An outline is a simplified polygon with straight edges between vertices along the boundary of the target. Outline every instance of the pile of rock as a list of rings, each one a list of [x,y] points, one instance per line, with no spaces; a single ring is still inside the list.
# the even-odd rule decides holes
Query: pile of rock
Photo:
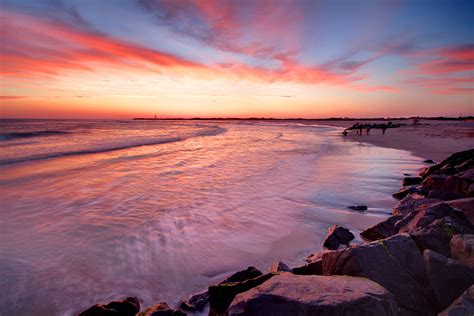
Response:
[[[474,149],[454,154],[439,164],[431,166],[418,176],[403,180],[405,187],[393,196],[401,201],[393,208],[392,216],[380,223],[363,231],[360,235],[367,243],[360,245],[349,244],[355,237],[350,231],[337,225],[329,228],[324,245],[328,250],[309,255],[304,266],[292,268],[281,262],[274,263],[266,274],[253,267],[238,272],[218,284],[210,286],[206,292],[200,293],[181,303],[178,310],[173,310],[164,302],[139,313],[140,305],[136,297],[103,305],[96,305],[79,314],[83,316],[98,315],[183,315],[203,310],[209,306],[209,315],[437,315],[474,315]]]

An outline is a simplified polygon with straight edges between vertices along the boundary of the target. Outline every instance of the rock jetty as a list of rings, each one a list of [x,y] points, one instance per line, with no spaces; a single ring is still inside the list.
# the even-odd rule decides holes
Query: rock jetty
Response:
[[[474,149],[454,154],[437,164],[432,164],[415,177],[411,176],[403,180],[404,187],[393,196],[401,201],[392,209],[392,215],[384,221],[366,229],[359,234],[366,243],[357,245],[351,244],[354,236],[349,230],[337,225],[329,228],[324,247],[328,249],[310,255],[303,266],[290,268],[282,262],[275,262],[266,274],[251,266],[235,274],[184,301],[175,310],[163,302],[141,311],[138,297],[93,306],[78,315],[84,316],[101,315],[184,315],[209,310],[209,315],[434,315],[474,315]]]

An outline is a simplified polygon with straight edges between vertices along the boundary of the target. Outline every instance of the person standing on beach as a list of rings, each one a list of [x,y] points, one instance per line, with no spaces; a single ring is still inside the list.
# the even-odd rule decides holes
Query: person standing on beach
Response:
[[[363,130],[363,125],[359,125],[359,135],[362,136]]]
[[[386,131],[388,127],[387,124],[383,124],[382,127],[382,133],[385,134],[385,130]]]
[[[366,131],[366,135],[370,135],[370,130],[372,127],[372,125],[370,124],[368,125],[367,126]]]

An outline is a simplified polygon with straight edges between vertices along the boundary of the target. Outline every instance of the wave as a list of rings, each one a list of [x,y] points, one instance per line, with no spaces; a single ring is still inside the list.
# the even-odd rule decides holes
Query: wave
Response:
[[[40,137],[64,134],[69,134],[69,132],[63,131],[47,130],[42,131],[22,132],[20,132],[0,133],[0,141],[5,141],[13,139],[22,138]]]
[[[108,152],[139,147],[156,145],[177,142],[196,137],[216,136],[227,131],[225,128],[215,126],[210,129],[191,133],[190,135],[179,137],[173,137],[140,141],[134,143],[120,144],[108,147],[95,148],[72,151],[50,153],[34,156],[0,160],[0,166],[31,161],[43,160],[48,159],[79,155],[91,154]]]

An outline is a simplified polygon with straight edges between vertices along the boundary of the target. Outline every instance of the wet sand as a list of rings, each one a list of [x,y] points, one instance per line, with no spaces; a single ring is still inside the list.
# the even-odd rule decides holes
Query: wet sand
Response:
[[[413,125],[412,120],[395,120],[393,124],[407,124],[401,127],[388,129],[384,136],[381,129],[371,129],[370,135],[366,135],[366,130],[363,130],[363,136],[356,135],[356,130],[349,131],[348,139],[372,144],[376,146],[405,150],[412,152],[416,156],[426,159],[431,159],[439,162],[455,152],[461,151],[474,148],[474,121],[451,121],[429,120],[420,120],[419,125]],[[358,121],[328,121],[320,124],[347,128],[353,125]],[[381,121],[361,121],[361,124],[378,123],[384,123]]]

